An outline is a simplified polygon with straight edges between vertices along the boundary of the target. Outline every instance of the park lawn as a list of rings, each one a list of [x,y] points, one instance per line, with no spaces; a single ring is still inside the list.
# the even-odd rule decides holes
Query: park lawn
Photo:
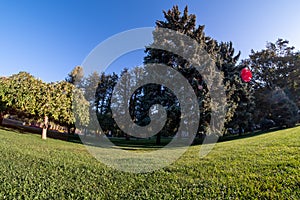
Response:
[[[208,156],[200,159],[199,154],[200,145],[192,146],[181,158],[171,165],[155,172],[142,174],[134,174],[122,172],[112,169],[99,162],[88,153],[84,145],[52,139],[42,140],[39,135],[31,134],[24,134],[0,128],[0,150],[1,154],[0,169],[0,199],[139,199],[300,199],[300,127],[282,130],[247,138],[218,143]]]

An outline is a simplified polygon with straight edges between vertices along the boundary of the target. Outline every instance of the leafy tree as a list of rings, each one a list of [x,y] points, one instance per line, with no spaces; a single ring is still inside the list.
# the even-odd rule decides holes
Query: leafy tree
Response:
[[[114,120],[112,114],[111,108],[112,104],[111,100],[114,88],[117,83],[118,79],[118,75],[114,73],[111,76],[110,74],[106,75],[107,74],[103,73],[100,76],[100,81],[97,87],[95,95],[95,107],[98,120],[103,131],[106,132],[111,131],[109,130],[116,131],[118,131],[113,129],[118,129]]]
[[[132,75],[126,67],[125,69],[123,69],[118,80],[119,85],[117,89],[115,88],[114,94],[115,96],[114,101],[111,101],[111,97],[109,92],[108,94],[111,102],[112,107],[115,111],[117,115],[121,113],[125,114],[129,109],[129,105],[131,97],[130,91],[130,87],[132,87],[133,78]],[[126,123],[121,120],[119,124],[118,124],[114,121],[113,120],[114,126],[118,126],[118,132],[120,132],[120,130],[124,130]],[[115,120],[116,116],[111,112],[113,111],[109,111],[109,115],[110,113]],[[131,139],[130,138],[129,135],[124,133],[127,140]],[[125,113],[122,113],[125,111],[121,108],[126,108]]]
[[[125,69],[122,71],[119,79],[117,88],[115,88],[114,93],[114,98],[112,102],[112,108],[116,111],[117,115],[121,113],[122,116],[130,115],[132,120],[139,126],[147,126],[150,122],[149,111],[151,107],[155,104],[162,104],[167,110],[169,116],[171,114],[170,109],[172,104],[170,99],[175,99],[173,93],[166,88],[162,88],[161,90],[154,90],[152,88],[163,87],[155,84],[149,84],[145,85],[141,83],[146,80],[148,76],[147,75],[148,73],[146,68],[136,67],[131,70]],[[124,127],[128,127],[128,122],[126,118],[119,117],[114,115],[114,119],[118,118],[118,124],[120,129],[124,131]],[[140,132],[140,136],[147,137],[146,133]],[[153,107],[151,112],[153,113],[157,111],[155,111],[155,107]],[[169,120],[166,124],[170,124],[173,121]],[[166,126],[163,131],[163,132],[167,133]],[[167,97],[166,94],[170,95],[174,98]],[[176,114],[176,118],[179,118],[180,114]],[[132,88],[138,88],[134,91],[132,91]],[[129,139],[129,135],[126,134],[126,138]],[[152,93],[148,91],[157,91]],[[174,126],[178,126],[177,122]],[[171,134],[171,131],[168,132]],[[152,99],[152,101],[148,100]],[[132,129],[128,130],[131,131]]]
[[[72,110],[75,120],[75,122],[77,126],[82,128],[88,126],[90,122],[90,114],[89,110],[90,106],[90,103],[85,99],[83,91],[77,88],[76,87],[73,91],[73,95],[72,100],[73,98],[72,106]]]
[[[89,105],[88,101],[84,98],[83,91],[77,88],[72,84],[65,81],[55,83],[51,83],[54,88],[54,94],[52,94],[54,105],[56,109],[54,118],[58,124],[64,125],[68,127],[68,133],[71,133],[71,128],[73,127],[72,133],[74,134],[76,129],[75,124],[80,127],[88,126],[89,120],[89,115],[88,111]]]
[[[88,87],[84,87],[84,75],[83,68],[80,66],[76,66],[68,75],[68,76],[65,81],[75,86],[66,92],[66,93],[71,98],[67,99],[68,105],[65,110],[69,111],[69,115],[62,115],[65,116],[73,116],[69,118],[66,118],[69,120],[64,120],[68,129],[68,133],[70,134],[70,133],[74,134],[76,130],[76,125],[81,126],[86,126],[88,125],[90,120],[89,111],[89,103],[87,99],[84,97],[88,95],[83,94],[90,91]],[[88,91],[83,91],[86,89]]]
[[[290,73],[288,81],[288,85],[289,91],[285,91],[289,93],[288,96],[295,102],[299,109],[300,109],[300,52],[297,52],[293,58],[294,66],[291,73]]]
[[[224,84],[226,87],[227,101],[228,109],[226,119],[225,128],[240,128],[240,135],[242,129],[249,129],[253,125],[251,121],[252,121],[254,110],[254,99],[253,90],[250,84],[243,82],[240,76],[241,70],[247,66],[243,64],[237,64],[240,55],[240,51],[235,57],[234,54],[234,50],[232,42],[228,42],[226,43],[222,42],[219,44],[220,48],[219,54],[220,56],[220,62],[216,64],[219,65],[220,70],[224,73]]]
[[[267,42],[266,48],[260,51],[252,51],[248,59],[243,61],[243,63],[249,66],[253,72],[253,79],[252,83],[255,90],[256,103],[256,121],[258,121],[262,118],[274,118],[273,120],[278,123],[278,125],[282,124],[279,119],[275,120],[276,116],[280,116],[288,121],[284,122],[290,125],[293,124],[289,119],[294,116],[294,112],[299,109],[293,105],[295,104],[299,107],[300,90],[299,87],[299,74],[299,53],[294,51],[294,47],[290,47],[288,40],[278,39],[275,43]],[[285,102],[285,106],[278,106],[278,102]],[[278,100],[274,101],[274,94],[276,94]],[[287,111],[291,109],[295,111]]]
[[[49,113],[51,112],[51,105],[52,103],[49,98],[49,91],[47,85],[40,80],[36,79],[28,73],[24,72],[19,72],[21,73],[13,75],[7,79],[6,84],[6,88],[5,92],[2,97],[2,99],[6,104],[10,111],[18,112],[18,115],[32,116],[35,118],[44,118],[45,127],[43,127],[42,138],[45,139],[46,135],[47,126]]]
[[[96,90],[101,80],[100,79],[100,75],[96,72],[94,72],[91,74],[86,78],[84,80],[83,86],[85,99],[90,102],[90,103],[94,105],[95,104],[95,100]]]
[[[42,138],[46,140],[49,121],[53,121],[63,125],[75,123],[75,117],[79,119],[82,125],[88,123],[87,113],[86,115],[87,104],[82,100],[84,100],[82,92],[76,91],[73,85],[64,81],[56,83],[45,83],[26,72],[20,72],[20,73],[13,75],[6,79],[1,79],[1,89],[0,97],[1,101],[5,103],[9,112],[14,112],[21,116],[26,116],[38,120],[43,119],[43,123]],[[73,114],[74,107],[72,107],[73,96],[73,90],[78,98],[74,98],[76,103],[73,106],[77,106],[77,112]]]
[[[84,98],[88,101],[89,105],[89,122],[88,126],[91,130],[96,132],[96,133],[98,136],[100,132],[98,119],[92,116],[96,113],[96,101],[95,96],[96,98],[96,92],[98,85],[100,82],[100,75],[96,72],[94,72],[87,77],[88,78],[83,79],[83,83],[82,85],[84,93]]]
[[[287,40],[279,39],[274,43],[268,42],[265,49],[260,51],[256,51],[252,50],[248,60],[245,60],[244,63],[247,63],[253,72],[253,78],[255,81],[255,87],[267,87],[271,89],[278,87],[284,88],[288,85],[293,83],[294,79],[290,79],[295,77],[294,73],[298,73],[298,65],[296,64],[298,60],[298,54],[293,50],[296,48],[288,46],[289,42]]]

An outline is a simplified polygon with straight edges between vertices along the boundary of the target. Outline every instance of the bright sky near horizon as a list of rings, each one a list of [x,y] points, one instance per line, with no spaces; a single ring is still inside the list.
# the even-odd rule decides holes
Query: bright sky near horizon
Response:
[[[218,0],[173,0],[169,1],[155,0],[148,1],[140,0],[130,0],[122,1],[112,0],[108,1],[92,0],[18,0],[1,0],[0,5],[0,76],[8,76],[22,71],[26,71],[47,82],[63,80],[75,66],[80,65],[93,48],[106,39],[118,33],[135,28],[146,27],[155,27],[155,20],[164,20],[162,10],[168,10],[174,5],[178,5],[181,11],[188,4],[190,14],[197,14],[197,25],[205,25],[205,34],[219,41],[232,41],[236,50],[242,51],[242,58],[246,58],[249,54],[251,49],[259,50],[265,47],[267,41],[274,42],[279,38],[287,39],[296,49],[300,49],[300,27],[299,23],[300,15],[300,0],[247,0],[243,1],[239,0],[222,1]],[[120,68],[141,64],[143,52],[125,55],[121,62],[116,62]]]

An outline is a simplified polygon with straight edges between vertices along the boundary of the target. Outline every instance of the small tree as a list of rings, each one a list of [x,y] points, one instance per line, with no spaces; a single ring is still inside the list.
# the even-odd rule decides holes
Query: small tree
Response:
[[[276,125],[280,126],[293,127],[297,123],[298,115],[298,108],[294,102],[290,100],[283,90],[279,88],[275,88],[272,92],[269,99],[269,103],[271,104],[271,111],[272,119],[275,121]]]

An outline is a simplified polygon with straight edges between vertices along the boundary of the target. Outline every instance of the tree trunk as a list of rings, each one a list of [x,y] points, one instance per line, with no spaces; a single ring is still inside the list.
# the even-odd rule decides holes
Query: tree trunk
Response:
[[[46,115],[44,118],[44,123],[42,133],[42,139],[47,139],[47,135],[48,123],[48,118]]]
[[[76,131],[76,126],[74,125],[73,127],[72,134],[75,135]]]
[[[125,138],[126,140],[130,140],[130,135],[129,135],[125,133]]]
[[[1,126],[4,118],[4,115],[1,111],[0,114],[0,124]]]
[[[71,133],[71,126],[69,125],[67,125],[67,130],[69,136]]]
[[[161,132],[159,132],[158,134],[157,132],[156,139],[156,145],[160,145],[161,143]]]
[[[76,128],[74,124],[69,124],[68,126],[67,124],[67,129],[68,135],[74,135],[76,131]]]

